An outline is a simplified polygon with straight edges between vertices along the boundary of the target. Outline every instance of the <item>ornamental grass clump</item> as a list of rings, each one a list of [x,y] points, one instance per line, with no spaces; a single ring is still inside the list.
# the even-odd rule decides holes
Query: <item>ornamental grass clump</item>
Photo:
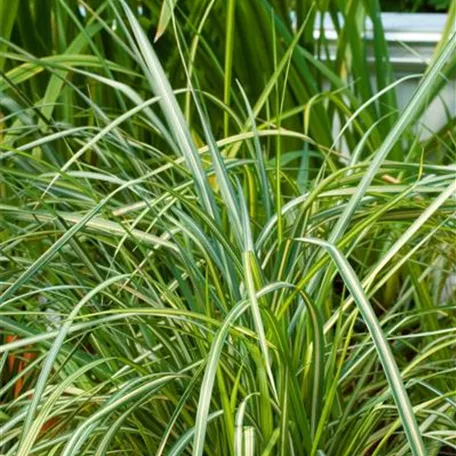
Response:
[[[325,33],[314,36],[322,8],[303,2],[292,11],[286,1],[218,2],[146,2],[138,8],[125,0],[73,4],[62,0],[1,3],[0,86],[1,133],[0,146],[0,331],[0,450],[4,456],[47,455],[309,455],[314,456],[455,454],[456,410],[455,205],[455,121],[449,114],[447,126],[422,138],[421,115],[456,69],[456,38],[450,21],[434,58],[424,74],[395,80],[376,2],[352,2],[343,8],[336,57],[324,59]],[[366,48],[357,35],[366,16],[374,20],[374,76],[365,58]],[[419,79],[417,89],[404,110],[398,108],[395,91],[406,79]]]

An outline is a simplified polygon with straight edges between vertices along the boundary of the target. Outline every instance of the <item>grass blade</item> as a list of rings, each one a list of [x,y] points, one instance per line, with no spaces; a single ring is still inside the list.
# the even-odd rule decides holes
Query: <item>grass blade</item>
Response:
[[[346,285],[353,297],[359,309],[368,328],[374,343],[388,381],[406,434],[409,442],[411,453],[415,456],[424,456],[427,454],[411,403],[404,385],[398,368],[390,347],[383,333],[382,329],[365,293],[356,275],[348,261],[336,247],[328,242],[313,238],[298,238],[297,241],[313,244],[323,247],[329,253],[336,264],[341,275]]]

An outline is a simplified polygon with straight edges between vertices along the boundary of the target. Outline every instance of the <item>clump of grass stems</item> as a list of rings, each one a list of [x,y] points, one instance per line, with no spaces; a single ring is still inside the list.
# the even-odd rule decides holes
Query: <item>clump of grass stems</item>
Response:
[[[325,36],[312,36],[322,9],[308,1],[296,5],[297,30],[293,29],[288,1],[231,2],[149,2],[137,12],[124,0],[80,4],[85,14],[62,1],[1,4],[3,37],[0,46],[0,125],[0,331],[0,450],[6,456],[94,454],[181,455],[454,455],[456,426],[454,241],[455,215],[454,120],[422,142],[418,137],[421,114],[455,70],[456,36],[449,28],[406,109],[398,111],[391,67],[377,68],[375,92],[357,33],[361,18],[378,18],[378,2],[350,2],[346,7],[329,6],[326,12],[343,14],[336,61],[323,59]],[[388,58],[380,20],[375,22],[375,57],[378,66]],[[41,14],[53,27],[32,29]],[[149,24],[144,8],[157,20]]]

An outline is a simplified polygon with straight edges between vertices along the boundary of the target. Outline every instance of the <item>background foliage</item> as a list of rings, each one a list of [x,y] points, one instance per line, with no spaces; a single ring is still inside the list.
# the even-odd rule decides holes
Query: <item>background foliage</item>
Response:
[[[444,12],[449,8],[450,4],[450,0],[401,0],[399,1],[381,0],[380,5],[383,11],[413,12]]]

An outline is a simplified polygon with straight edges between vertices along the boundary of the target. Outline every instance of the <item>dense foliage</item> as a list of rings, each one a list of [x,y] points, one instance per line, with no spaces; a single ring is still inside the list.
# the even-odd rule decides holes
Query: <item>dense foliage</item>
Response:
[[[410,12],[445,12],[449,8],[451,0],[381,0],[380,5],[383,11]]]
[[[431,63],[423,75],[408,76],[421,81],[407,107],[400,111],[395,90],[406,80],[395,80],[376,0],[344,1],[226,0],[132,1],[0,0],[0,439],[0,453],[5,456],[46,455],[277,455],[346,456],[455,455],[456,434],[455,179],[456,121],[449,111],[447,124],[439,131],[430,131],[419,121],[422,113],[456,71],[455,1],[450,4],[448,23]],[[336,52],[330,47],[319,18],[327,11],[338,32]],[[372,43],[360,39],[367,16],[375,24]]]

